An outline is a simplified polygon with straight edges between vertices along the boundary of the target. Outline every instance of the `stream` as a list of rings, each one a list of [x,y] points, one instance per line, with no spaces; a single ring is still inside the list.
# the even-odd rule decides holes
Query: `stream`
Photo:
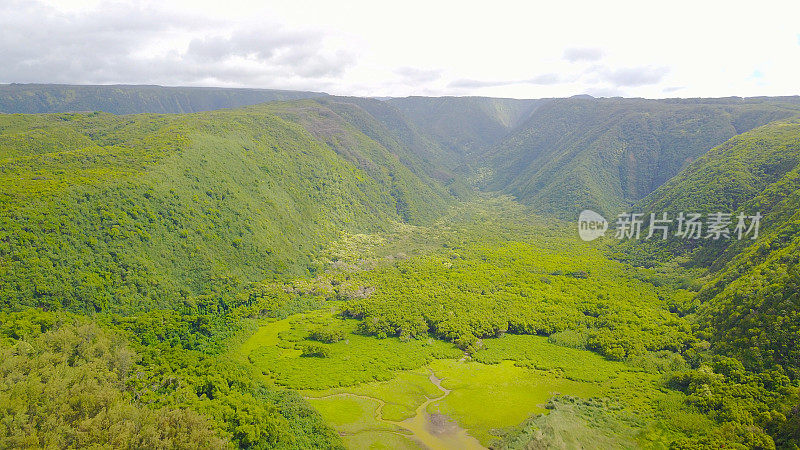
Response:
[[[442,400],[450,394],[451,390],[447,389],[440,384],[442,380],[438,378],[431,371],[429,379],[443,394],[437,397],[429,398],[417,407],[415,416],[400,422],[383,419],[382,412],[385,405],[384,401],[378,398],[348,393],[334,394],[317,398],[325,398],[339,396],[348,396],[366,399],[377,402],[378,406],[375,411],[375,418],[381,422],[394,425],[408,431],[408,433],[398,432],[398,434],[408,437],[427,448],[433,450],[468,449],[485,449],[476,438],[471,436],[453,420],[444,415],[436,413],[432,414],[427,411],[427,407],[432,403]]]

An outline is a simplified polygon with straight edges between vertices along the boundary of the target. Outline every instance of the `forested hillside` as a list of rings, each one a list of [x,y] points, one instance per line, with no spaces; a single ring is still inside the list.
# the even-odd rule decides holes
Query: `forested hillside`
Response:
[[[737,136],[710,151],[633,208],[648,214],[667,212],[671,218],[680,212],[710,214],[718,211],[731,214],[731,230],[736,225],[738,214],[761,215],[758,240],[751,237],[713,240],[709,239],[688,240],[675,238],[642,242],[627,242],[620,246],[626,256],[645,264],[655,261],[678,261],[687,266],[704,268],[709,274],[709,280],[698,296],[700,329],[720,351],[738,357],[752,370],[780,367],[795,378],[800,376],[800,350],[796,338],[800,332],[800,267],[798,258],[800,246],[800,120],[793,119],[772,123]]]
[[[323,299],[288,293],[268,283],[313,274],[321,264],[314,258],[330,243],[347,233],[372,232],[430,222],[453,201],[446,188],[426,174],[425,162],[396,141],[401,139],[356,105],[336,104],[342,115],[322,103],[309,100],[186,115],[80,113],[43,115],[0,115],[0,302],[0,336],[3,418],[0,446],[244,447],[337,448],[341,441],[298,394],[270,384],[226,355],[227,341],[251,326],[246,317],[275,316],[318,306]]]
[[[468,447],[525,448],[586,446],[668,448],[796,448],[800,443],[800,314],[800,98],[662,100],[577,98],[542,100],[414,97],[384,100],[263,91],[115,87],[11,86],[29,97],[12,100],[15,113],[27,108],[86,109],[93,112],[0,115],[0,417],[0,447],[370,448]],[[679,212],[764,214],[758,239],[579,240],[575,233],[575,214],[588,207],[611,219],[621,210],[674,215]],[[274,99],[289,99],[234,109],[168,114]]]
[[[525,100],[472,97],[414,97],[382,99],[327,97],[326,106],[367,136],[389,149],[418,174],[443,182],[452,193],[462,197],[469,194],[464,180],[471,179],[485,190],[506,192],[543,213],[567,218],[586,208],[608,213],[618,212],[649,194],[709,149],[738,134],[770,122],[800,114],[800,97],[663,100],[585,98]],[[35,112],[102,111],[118,114],[191,112],[248,105],[263,102],[326,96],[311,92],[208,88],[175,88],[152,86],[0,85],[0,112],[29,113]]]
[[[525,100],[476,97],[408,97],[388,99],[386,102],[396,107],[421,129],[432,137],[446,149],[462,157],[469,156],[470,167],[475,168],[472,159],[490,146],[496,143],[522,122],[526,120],[540,105],[545,104],[548,100]]]
[[[291,120],[299,120],[308,126],[309,130],[334,148],[341,154],[356,164],[365,165],[365,169],[374,173],[390,168],[398,162],[432,185],[448,187],[454,194],[464,196],[469,194],[463,176],[455,171],[458,156],[449,153],[428,136],[419,131],[417,127],[394,107],[375,99],[332,96],[315,101],[323,105],[353,127],[388,150],[391,156],[371,161],[376,155],[358,155],[365,150],[355,142],[337,135],[336,127],[319,120],[314,124],[310,124],[308,116],[296,114],[296,109],[287,117]]]
[[[101,111],[114,114],[157,113],[188,113],[238,107],[273,101],[290,100],[321,97],[327,95],[322,93],[261,89],[241,89],[146,86],[116,85],[69,85],[12,84],[0,86],[0,113],[48,113]]]
[[[269,277],[305,274],[314,270],[313,254],[343,231],[377,230],[394,221],[421,223],[430,220],[451,200],[445,189],[423,174],[413,173],[420,164],[410,153],[399,157],[322,104],[310,101],[179,116],[138,115],[116,116],[95,113],[35,116],[1,115],[2,233],[0,290],[5,305],[22,304],[78,310],[130,310],[199,301],[197,295],[225,304],[225,291],[232,286]]]
[[[667,100],[570,98],[554,100],[544,104],[519,128],[483,155],[482,165],[492,172],[486,183],[486,189],[506,192],[541,212],[571,218],[584,208],[606,213],[616,213],[647,195],[709,149],[740,133],[772,121],[800,114],[800,108],[796,98],[694,100],[672,101]]]
[[[419,160],[417,170],[443,183],[462,195],[467,194],[469,190],[464,184],[465,180],[463,175],[468,173],[465,156],[456,149],[449,148],[441,144],[436,138],[425,132],[412,115],[406,115],[389,102],[366,98],[348,97],[333,97],[317,100],[346,117],[359,116],[358,109],[368,113],[369,120],[360,120],[356,119],[352,121],[362,132],[391,149],[409,165],[413,159]],[[390,132],[388,136],[382,131],[384,128]],[[404,156],[408,154],[414,157]]]

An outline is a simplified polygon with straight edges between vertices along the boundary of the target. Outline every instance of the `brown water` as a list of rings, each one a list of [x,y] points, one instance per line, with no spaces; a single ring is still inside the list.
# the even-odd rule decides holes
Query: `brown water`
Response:
[[[486,449],[477,439],[469,435],[466,429],[461,428],[458,423],[441,414],[432,414],[427,411],[428,405],[443,399],[450,394],[451,390],[444,388],[441,384],[442,380],[438,378],[431,372],[429,379],[443,394],[437,397],[429,398],[416,408],[416,415],[401,422],[388,420],[382,417],[382,411],[385,405],[384,401],[378,398],[348,393],[341,393],[317,398],[324,398],[336,396],[347,396],[361,398],[375,401],[380,405],[376,408],[375,415],[376,419],[384,423],[395,425],[407,431],[399,433],[415,441],[424,447],[432,450],[469,449]]]
[[[441,380],[431,373],[429,377],[430,381],[444,393],[438,397],[428,399],[416,409],[416,415],[401,422],[391,422],[411,432],[414,440],[433,450],[462,449],[485,449],[478,440],[470,435],[454,421],[441,414],[431,414],[426,410],[430,404],[441,400],[450,394],[451,390],[444,388],[441,384]]]

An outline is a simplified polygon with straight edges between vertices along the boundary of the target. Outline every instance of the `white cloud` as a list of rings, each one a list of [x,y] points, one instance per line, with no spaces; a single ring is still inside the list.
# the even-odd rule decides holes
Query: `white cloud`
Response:
[[[602,49],[596,48],[579,47],[577,48],[568,48],[564,50],[563,55],[564,59],[571,62],[590,61],[596,61],[602,58],[603,53]]]
[[[127,83],[238,86],[324,90],[335,94],[389,96],[414,95],[484,95],[522,97],[568,96],[581,93],[652,97],[674,96],[783,95],[800,94],[800,2],[764,0],[757,8],[740,9],[721,1],[701,2],[682,0],[659,5],[636,1],[570,1],[547,4],[501,0],[490,3],[409,0],[395,5],[365,0],[332,2],[311,0],[265,3],[257,0],[104,2],[97,0],[10,1],[0,5],[0,82]]]
[[[394,71],[405,80],[415,83],[422,83],[431,82],[439,79],[442,75],[441,71],[439,70],[422,69],[411,67],[400,67]]]
[[[669,71],[668,67],[654,67],[647,66],[643,67],[623,68],[608,71],[602,76],[613,85],[619,87],[633,87],[651,85],[656,84],[662,80]]]

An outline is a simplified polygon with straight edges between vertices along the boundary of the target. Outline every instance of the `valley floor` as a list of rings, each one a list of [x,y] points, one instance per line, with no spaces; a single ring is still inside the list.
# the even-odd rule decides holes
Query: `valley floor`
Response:
[[[309,325],[336,316],[329,310],[294,315],[280,321],[265,323],[237,350],[273,381],[299,390],[342,437],[348,448],[479,448],[494,445],[512,428],[525,422],[530,417],[543,416],[554,410],[561,417],[545,438],[552,444],[557,442],[581,444],[584,448],[605,448],[609,445],[631,447],[650,445],[676,436],[655,421],[656,408],[679,405],[684,395],[659,388],[661,376],[621,362],[609,361],[591,352],[554,345],[542,336],[509,335],[484,341],[485,348],[501,350],[504,360],[482,362],[486,349],[474,355],[438,355],[428,360],[417,360],[419,367],[398,369],[376,375],[383,381],[354,380],[354,373],[364,371],[379,358],[385,358],[385,347],[404,346],[397,338],[377,339],[353,334],[333,345],[332,354],[325,358],[303,357],[297,347],[297,339]],[[390,365],[416,364],[402,361],[405,355],[398,352],[396,361],[385,361]],[[583,401],[597,406],[593,416],[582,410]],[[698,425],[708,423],[698,416]],[[425,352],[420,347],[408,352]]]
[[[600,251],[568,235],[559,224],[506,222],[506,227],[490,229],[477,217],[464,217],[484,214],[473,206],[450,219],[450,227],[403,228],[393,235],[347,237],[331,250],[332,269],[313,280],[298,282],[287,290],[328,295],[330,299],[320,308],[265,321],[232,351],[269,383],[300,391],[351,448],[515,448],[536,441],[545,446],[566,448],[663,447],[673,440],[712,427],[710,419],[684,404],[685,394],[663,387],[666,373],[688,367],[678,354],[658,348],[660,342],[647,342],[639,355],[632,350],[629,357],[615,358],[602,347],[587,350],[595,328],[582,319],[571,327],[569,314],[554,313],[543,320],[554,320],[549,338],[534,330],[503,329],[488,337],[478,334],[479,321],[508,321],[507,310],[493,307],[511,301],[511,310],[535,309],[539,301],[548,309],[590,308],[586,293],[602,299],[604,308],[613,310],[617,320],[633,321],[656,313],[656,322],[666,320],[658,311],[667,309],[660,298],[673,291],[639,280],[646,275],[604,258]],[[392,305],[405,321],[417,311],[430,321],[432,332],[413,336],[401,332],[377,335],[362,323],[391,320],[391,313],[373,318],[352,312],[365,304],[385,306],[399,288],[405,290],[402,305]],[[462,316],[474,340],[443,339],[435,334],[452,316]],[[431,319],[424,296],[430,293],[455,300],[445,318]],[[514,294],[479,301],[494,284],[515,285]],[[486,283],[483,294],[450,291],[468,289],[471,283]],[[655,339],[641,333],[617,337],[629,341]],[[681,319],[664,311],[670,326],[680,326]],[[540,298],[541,291],[555,287],[558,295]],[[483,316],[463,315],[477,309]],[[402,322],[389,327],[403,328]]]
[[[643,269],[609,258],[607,243],[581,241],[570,224],[543,219],[505,198],[490,197],[461,204],[429,227],[394,224],[393,231],[343,236],[317,256],[315,276],[254,283],[227,297],[239,303],[223,310],[204,297],[189,311],[153,310],[130,316],[55,313],[32,308],[0,314],[0,386],[5,386],[0,404],[9,417],[3,442],[11,446],[30,445],[81,446],[112,439],[144,446],[177,445],[199,438],[214,447],[349,448],[719,448],[775,448],[775,441],[764,429],[791,444],[793,426],[791,409],[798,400],[798,385],[777,372],[750,373],[736,360],[709,352],[709,343],[693,330],[696,287],[679,269]],[[110,432],[106,423],[128,424],[147,419],[152,434]],[[39,408],[43,398],[71,399],[80,389],[81,403],[54,403],[55,412]],[[170,432],[187,427],[196,438]],[[108,419],[109,411],[132,420]],[[54,385],[51,377],[72,380]]]

